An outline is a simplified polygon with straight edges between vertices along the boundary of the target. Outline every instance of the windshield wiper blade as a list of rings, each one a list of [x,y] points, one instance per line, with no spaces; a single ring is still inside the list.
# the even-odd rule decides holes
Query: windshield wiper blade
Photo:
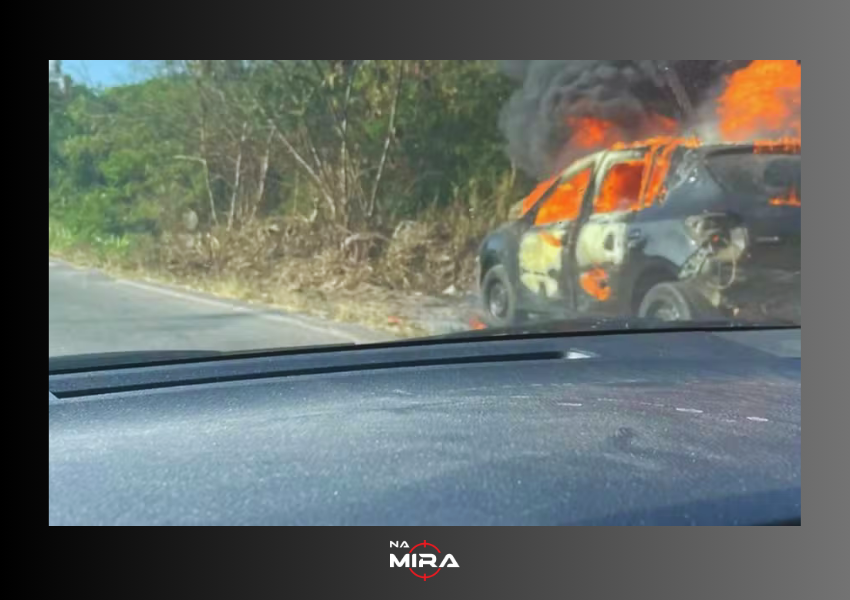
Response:
[[[524,335],[561,334],[572,334],[591,335],[595,333],[622,333],[674,331],[715,331],[751,329],[800,328],[799,324],[788,321],[774,320],[763,322],[721,319],[714,320],[673,322],[659,319],[632,317],[582,317],[573,319],[532,321],[517,325],[451,333],[432,337],[427,339],[483,339],[502,336],[520,337]]]
[[[263,348],[248,350],[222,351],[204,350],[133,351],[49,357],[49,375],[62,375],[77,372],[165,365],[180,363],[265,357],[328,351],[357,347],[355,343],[343,343],[317,346],[296,346],[276,348]]]
[[[132,366],[140,364],[157,364],[178,361],[205,359],[220,356],[222,352],[199,350],[178,350],[174,351],[133,351],[102,353],[49,357],[49,374],[98,367],[111,368],[123,366]]]

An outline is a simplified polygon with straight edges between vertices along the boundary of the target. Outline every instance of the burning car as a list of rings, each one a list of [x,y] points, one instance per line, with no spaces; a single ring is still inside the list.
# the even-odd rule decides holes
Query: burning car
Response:
[[[479,282],[484,311],[490,325],[507,326],[534,315],[561,319],[582,316],[634,316],[680,321],[726,318],[801,321],[801,144],[798,139],[773,142],[700,144],[696,139],[665,138],[615,146],[583,157],[540,185],[517,207],[514,219],[489,235],[481,245],[479,256]]]

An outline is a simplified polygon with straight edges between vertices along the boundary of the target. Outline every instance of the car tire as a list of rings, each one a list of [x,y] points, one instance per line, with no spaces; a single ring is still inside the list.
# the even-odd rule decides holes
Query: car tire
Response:
[[[517,309],[517,297],[516,288],[512,283],[507,271],[503,265],[496,265],[488,270],[483,279],[481,285],[484,314],[488,325],[497,327],[513,325],[521,321],[521,314]]]
[[[646,293],[638,309],[638,316],[642,318],[648,318],[674,322],[681,321],[696,321],[709,319],[713,317],[715,312],[707,300],[687,283],[679,282],[664,282],[655,285]]]

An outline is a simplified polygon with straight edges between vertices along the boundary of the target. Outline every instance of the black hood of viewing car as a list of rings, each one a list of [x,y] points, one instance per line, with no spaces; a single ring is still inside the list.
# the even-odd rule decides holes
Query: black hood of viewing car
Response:
[[[800,518],[800,334],[790,330],[728,331],[564,336],[423,344],[419,342],[309,355],[290,355],[255,361],[202,361],[187,365],[50,377],[55,398],[49,404],[49,524],[503,525],[612,524],[757,524]]]

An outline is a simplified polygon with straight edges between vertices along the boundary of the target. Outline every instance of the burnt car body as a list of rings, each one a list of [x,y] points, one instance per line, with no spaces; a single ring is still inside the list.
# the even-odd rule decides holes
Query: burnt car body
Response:
[[[578,160],[536,190],[524,201],[521,215],[487,236],[479,251],[479,283],[486,318],[491,325],[513,324],[533,315],[564,319],[591,315],[651,317],[674,321],[726,318],[800,323],[801,319],[801,146],[797,143],[729,144],[706,145],[667,141],[603,151]]]

